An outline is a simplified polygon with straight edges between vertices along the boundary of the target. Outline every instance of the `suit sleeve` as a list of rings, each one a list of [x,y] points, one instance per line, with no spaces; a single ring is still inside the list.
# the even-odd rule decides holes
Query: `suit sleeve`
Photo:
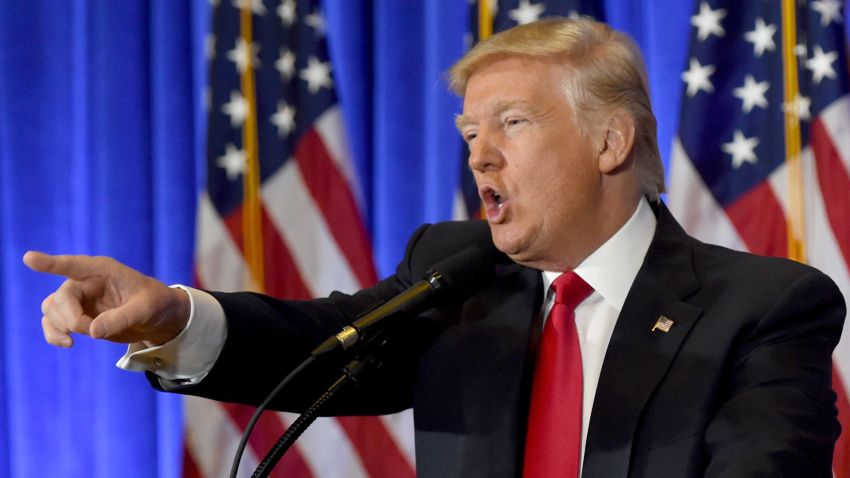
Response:
[[[305,359],[313,348],[355,320],[358,316],[401,292],[420,277],[411,277],[411,258],[421,237],[428,228],[427,224],[416,231],[408,244],[404,259],[399,265],[395,274],[373,286],[351,295],[335,292],[326,298],[309,301],[287,301],[260,294],[244,292],[231,293],[211,292],[224,308],[227,324],[227,338],[221,353],[207,376],[200,383],[170,390],[174,392],[205,397],[221,401],[244,403],[255,405],[261,402],[280,380]],[[399,332],[383,353],[385,357],[380,368],[364,379],[361,384],[338,394],[326,410],[326,414],[376,414],[397,412],[410,406],[415,366],[419,348],[410,338],[417,335],[413,326]],[[342,364],[318,364],[306,370],[272,402],[271,409],[301,412],[340,375]],[[156,378],[149,375],[152,384],[160,389]]]
[[[812,269],[806,271],[781,292],[766,314],[749,329],[741,331],[734,356],[729,365],[729,379],[721,392],[722,402],[707,429],[705,439],[708,456],[707,477],[749,477],[762,476],[781,477],[831,477],[832,451],[840,430],[835,405],[836,396],[832,389],[832,351],[839,340],[846,311],[841,293],[828,277]]]

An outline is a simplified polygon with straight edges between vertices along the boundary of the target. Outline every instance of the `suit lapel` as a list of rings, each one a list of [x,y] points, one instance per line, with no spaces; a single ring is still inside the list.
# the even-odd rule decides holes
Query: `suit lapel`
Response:
[[[642,411],[656,387],[663,378],[691,328],[702,311],[682,301],[700,286],[692,268],[691,241],[662,204],[658,208],[658,224],[650,249],[625,302],[609,343],[598,384],[589,426],[582,477],[627,477],[634,438]],[[668,320],[673,322],[668,331],[662,331]],[[658,321],[662,327],[653,330]]]
[[[427,389],[417,394],[426,397],[427,406],[417,408],[417,469],[421,476],[460,476],[472,478],[515,477],[520,473],[521,460],[529,386],[529,352],[527,341],[534,335],[535,321],[542,297],[540,273],[536,271],[512,264],[498,267],[497,274],[501,277],[480,294],[464,303],[460,323],[445,330],[440,339],[427,354],[428,369],[421,371],[420,382],[424,382]]]

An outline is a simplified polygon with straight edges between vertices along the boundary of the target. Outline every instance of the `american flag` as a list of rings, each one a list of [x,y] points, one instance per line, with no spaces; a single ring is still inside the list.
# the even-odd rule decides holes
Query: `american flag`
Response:
[[[346,143],[326,41],[324,19],[319,1],[287,0],[238,0],[214,3],[213,30],[206,43],[210,70],[207,187],[199,199],[196,251],[196,283],[203,288],[228,291],[249,289],[291,299],[309,299],[338,290],[352,292],[376,281],[369,239],[362,218],[362,196]],[[272,476],[303,477],[414,477],[412,418],[409,413],[394,416],[322,419],[313,424],[278,465]],[[226,477],[237,444],[254,408],[189,397],[186,401],[184,477]],[[295,416],[267,411],[254,430],[240,468],[240,476],[248,476]]]
[[[480,40],[488,37],[492,34],[519,25],[530,23],[551,16],[572,17],[587,15],[601,21],[605,21],[603,0],[475,0],[470,2],[469,11],[470,27],[465,39],[467,50]],[[459,184],[453,203],[453,218],[458,219],[466,219],[480,216],[480,202],[472,174],[467,165],[467,151],[465,145],[461,155]]]
[[[850,103],[841,1],[836,0],[794,1],[765,1],[701,0],[691,20],[693,30],[686,72],[682,74],[684,93],[679,132],[673,146],[669,199],[672,211],[689,232],[706,241],[765,255],[785,256],[814,265],[836,280],[846,299],[850,297]],[[838,395],[839,419],[844,430],[835,449],[834,471],[838,478],[850,476],[850,407],[846,391],[850,385],[850,342],[845,335],[834,353],[833,385]]]

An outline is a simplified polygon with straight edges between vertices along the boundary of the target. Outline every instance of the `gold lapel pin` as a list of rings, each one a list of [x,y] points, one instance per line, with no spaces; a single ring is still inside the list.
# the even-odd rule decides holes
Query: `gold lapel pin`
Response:
[[[657,319],[651,331],[653,332],[657,329],[663,332],[667,333],[674,324],[674,321],[663,315],[660,315]]]

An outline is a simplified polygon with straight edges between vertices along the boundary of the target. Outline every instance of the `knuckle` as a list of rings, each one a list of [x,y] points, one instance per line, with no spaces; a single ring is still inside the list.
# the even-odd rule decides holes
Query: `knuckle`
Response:
[[[49,312],[53,309],[54,305],[54,297],[55,293],[51,294],[44,299],[41,304],[41,310],[44,315],[48,315]]]

